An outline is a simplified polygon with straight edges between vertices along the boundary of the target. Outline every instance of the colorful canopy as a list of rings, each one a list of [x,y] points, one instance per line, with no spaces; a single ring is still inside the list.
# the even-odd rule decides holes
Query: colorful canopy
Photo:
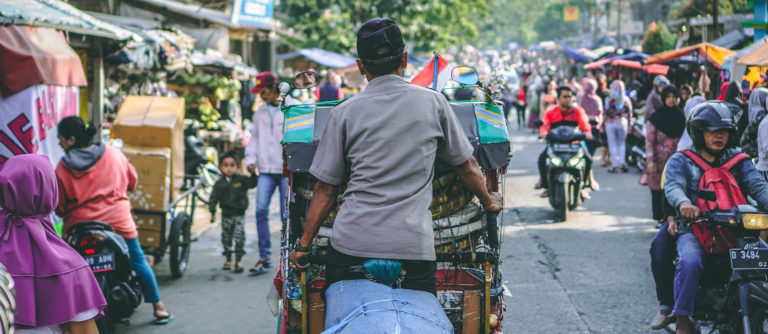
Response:
[[[763,43],[751,52],[737,60],[737,63],[750,66],[768,66],[768,43]]]
[[[0,26],[0,95],[8,96],[34,85],[43,83],[60,86],[86,86],[86,78],[80,59],[64,38],[63,33],[50,28],[11,25],[9,26]]]
[[[721,68],[725,57],[736,52],[731,50],[707,43],[701,43],[695,45],[675,50],[668,51],[656,54],[647,59],[646,64],[661,64],[676,60],[689,55],[697,54],[704,59],[717,68]]]
[[[649,64],[644,66],[643,65],[643,70],[647,73],[655,75],[666,75],[668,74],[669,66],[660,64]]]
[[[596,69],[608,64],[615,66],[619,66],[637,69],[641,69],[643,65],[639,62],[630,60],[616,59],[602,59],[585,65],[584,66],[585,69]]]

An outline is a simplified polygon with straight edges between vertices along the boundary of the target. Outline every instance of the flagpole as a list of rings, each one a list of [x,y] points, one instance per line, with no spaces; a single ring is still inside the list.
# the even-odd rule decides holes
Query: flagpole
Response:
[[[436,91],[437,86],[437,82],[439,65],[438,58],[437,59],[438,53],[435,51],[433,51],[433,80],[432,89]]]

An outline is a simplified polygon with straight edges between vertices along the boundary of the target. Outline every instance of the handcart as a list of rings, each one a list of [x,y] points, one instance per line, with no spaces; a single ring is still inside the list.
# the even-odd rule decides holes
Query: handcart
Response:
[[[501,333],[501,321],[504,310],[502,275],[500,269],[499,223],[496,214],[484,213],[476,197],[466,190],[452,167],[438,161],[435,166],[435,176],[433,182],[433,199],[430,209],[432,213],[438,267],[436,275],[438,298],[456,333]],[[325,317],[325,305],[320,295],[325,282],[323,265],[314,263],[305,271],[300,271],[290,265],[288,260],[291,247],[302,234],[314,186],[317,181],[308,171],[331,110],[338,102],[283,106],[284,120],[284,151],[285,169],[289,178],[289,219],[283,224],[280,262],[275,282],[280,298],[278,334],[313,333],[323,332]],[[483,171],[489,192],[499,192],[500,175],[505,173],[510,151],[509,137],[502,107],[490,99],[482,101],[461,101],[450,104],[475,150],[475,156]],[[329,243],[333,224],[343,198],[339,196],[327,219],[323,222],[312,245],[312,256],[323,256]],[[475,72],[472,68],[461,68],[453,79],[465,85],[477,85],[477,73],[473,82],[460,79],[458,74],[467,79],[467,71]],[[313,73],[301,72],[296,79],[318,78]],[[298,121],[301,127],[290,127]]]
[[[151,246],[141,244],[145,254],[153,255],[155,259],[154,264],[160,264],[167,250],[169,254],[169,262],[172,278],[180,278],[187,269],[190,254],[191,232],[197,201],[197,192],[203,185],[202,179],[191,179],[194,185],[185,189],[183,193],[169,204],[166,210],[152,210],[133,208],[132,212],[134,216],[155,221],[160,227],[155,231],[140,230],[140,240],[150,240]]]

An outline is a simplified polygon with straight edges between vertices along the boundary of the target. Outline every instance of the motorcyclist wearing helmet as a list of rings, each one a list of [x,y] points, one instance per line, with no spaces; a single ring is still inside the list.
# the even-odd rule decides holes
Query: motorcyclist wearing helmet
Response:
[[[651,92],[648,96],[645,104],[646,106],[645,117],[646,123],[656,110],[661,108],[664,105],[663,98],[661,95],[661,91],[665,86],[670,85],[670,81],[663,75],[659,75],[653,79],[653,88]]]
[[[677,316],[678,333],[691,333],[692,327],[689,317],[693,311],[699,276],[703,270],[703,248],[690,228],[690,222],[698,218],[702,212],[696,205],[698,185],[703,172],[695,163],[681,152],[676,152],[668,161],[665,174],[666,182],[664,188],[665,194],[669,202],[677,211],[675,221],[669,224],[668,232],[674,236],[679,234],[676,246],[679,260],[675,273],[674,286],[674,297],[675,305],[672,313]],[[687,121],[686,127],[693,141],[693,151],[712,166],[719,166],[742,151],[737,146],[736,128],[731,112],[725,104],[717,102],[705,102],[695,107]],[[761,209],[768,209],[768,183],[763,179],[750,160],[746,159],[735,165],[730,171],[741,187],[742,191],[756,200]]]

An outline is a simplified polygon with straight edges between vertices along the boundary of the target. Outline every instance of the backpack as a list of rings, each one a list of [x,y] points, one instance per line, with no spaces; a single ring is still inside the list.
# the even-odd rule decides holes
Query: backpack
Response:
[[[717,197],[716,202],[705,199],[699,196],[695,204],[703,212],[711,210],[730,210],[733,206],[747,204],[746,199],[738,183],[730,171],[738,162],[749,159],[748,155],[740,153],[731,158],[719,167],[713,167],[693,151],[687,150],[681,152],[692,160],[703,172],[698,187],[698,191],[705,190],[714,191]],[[729,231],[722,226],[716,226],[708,224],[692,224],[693,232],[707,254],[720,254],[738,246],[736,237]]]

